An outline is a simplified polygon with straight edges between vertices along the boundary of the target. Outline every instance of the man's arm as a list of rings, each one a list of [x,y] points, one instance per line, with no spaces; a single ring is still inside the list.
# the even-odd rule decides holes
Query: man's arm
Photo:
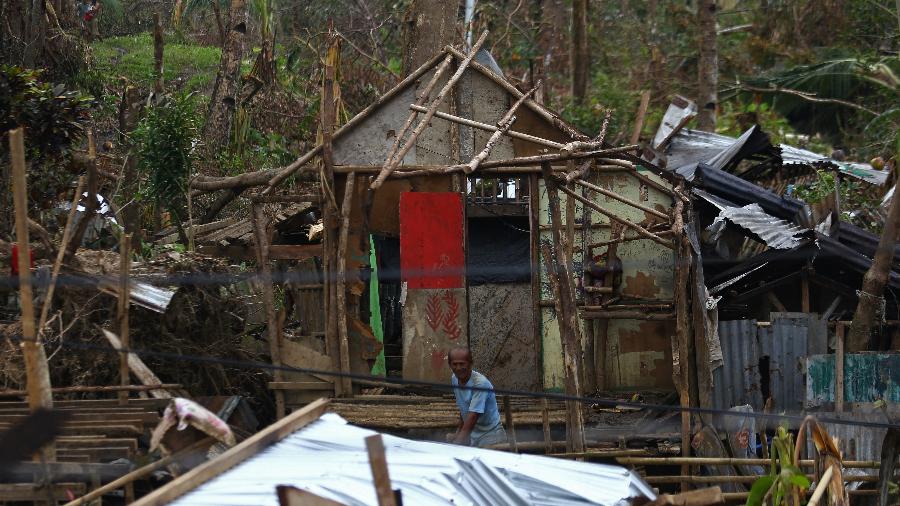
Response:
[[[474,412],[469,412],[464,419],[461,420],[461,426],[458,430],[455,438],[453,442],[459,444],[470,445],[470,435],[476,424],[480,413]]]

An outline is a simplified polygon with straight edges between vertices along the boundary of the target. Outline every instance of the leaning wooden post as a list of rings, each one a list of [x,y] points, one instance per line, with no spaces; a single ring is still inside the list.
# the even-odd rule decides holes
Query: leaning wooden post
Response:
[[[396,500],[391,484],[382,437],[379,433],[371,436],[366,437],[365,441],[377,497],[379,506],[396,506]]]
[[[510,398],[507,394],[502,397],[505,420],[507,427],[507,437],[510,451],[518,454],[518,450],[514,424],[512,408]]]
[[[284,381],[280,353],[281,330],[277,319],[274,295],[273,280],[269,264],[267,222],[262,204],[254,203],[252,207],[254,232],[256,247],[256,253],[258,265],[258,278],[263,294],[263,300],[266,312],[267,334],[269,342],[272,363],[275,367],[273,376],[276,382]],[[283,390],[279,389],[275,391],[276,405],[276,417],[281,420],[286,414],[286,410]]]
[[[121,235],[120,242],[120,268],[118,290],[117,318],[122,349],[120,356],[119,373],[121,386],[128,386],[130,382],[127,350],[130,348],[129,325],[129,305],[130,289],[129,276],[131,261],[130,257],[131,233]],[[129,392],[124,390],[118,393],[119,404],[127,404]]]
[[[690,247],[684,234],[684,202],[676,196],[672,230],[675,247],[675,263],[674,296],[676,318],[675,341],[672,352],[677,352],[677,362],[674,373],[677,388],[680,398],[680,404],[683,409],[691,406],[690,377],[690,365],[691,361],[689,341],[690,312],[689,314],[690,262],[691,254]],[[681,410],[681,441],[682,455],[686,457],[690,455],[690,447],[691,421],[690,412],[686,410]],[[685,476],[690,475],[690,466],[682,465],[681,474]],[[682,492],[689,491],[689,483],[685,481],[681,485]],[[683,183],[679,183],[676,193],[680,194],[683,190]]]
[[[355,173],[351,172],[347,175],[341,211],[341,220],[337,256],[337,283],[336,290],[337,312],[337,319],[340,342],[339,348],[340,352],[340,371],[344,374],[351,372],[350,361],[348,326],[347,296],[346,291],[348,237],[350,225],[350,214],[354,197]],[[344,395],[349,397],[353,394],[351,379],[346,375],[339,378]]]
[[[549,417],[549,403],[547,397],[542,397],[542,429],[544,438],[545,450],[545,454],[549,454],[553,452],[553,447],[551,429]]]
[[[553,289],[564,357],[566,394],[582,397],[581,382],[582,372],[580,323],[575,300],[572,271],[565,253],[569,244],[563,233],[557,182],[554,178],[550,163],[543,163],[542,174],[546,185],[551,216],[554,256],[547,243],[541,244],[548,278]],[[567,401],[567,452],[582,452],[584,448],[583,415],[581,401]]]
[[[40,408],[52,408],[53,404],[49,370],[45,351],[42,344],[36,337],[30,266],[30,250],[28,230],[26,172],[23,129],[17,128],[9,132],[10,156],[12,167],[12,177],[18,259],[19,280],[23,342],[22,346],[26,369],[26,377],[29,407],[33,410]],[[46,461],[55,461],[55,446],[51,444],[41,450]]]

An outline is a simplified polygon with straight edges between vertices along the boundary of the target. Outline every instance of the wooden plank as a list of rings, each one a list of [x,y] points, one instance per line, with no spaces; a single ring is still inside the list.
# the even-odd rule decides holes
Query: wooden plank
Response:
[[[180,389],[184,386],[180,384],[158,384],[154,385],[130,385],[120,386],[116,385],[106,386],[88,386],[58,387],[52,388],[52,394],[75,393],[94,393],[105,392],[134,391],[138,392],[159,389]],[[27,395],[27,390],[4,390],[0,392],[0,397],[18,397]],[[60,404],[66,401],[56,401]],[[55,408],[59,409],[59,404]]]
[[[564,360],[566,394],[582,397],[581,382],[582,373],[581,353],[581,335],[573,285],[574,277],[565,253],[568,247],[567,238],[562,234],[563,229],[558,191],[560,189],[552,173],[552,169],[549,164],[543,164],[542,173],[547,189],[552,226],[553,248],[555,254],[555,260],[548,243],[542,243],[542,249],[547,273],[556,301],[557,320],[562,341]],[[567,414],[569,421],[567,425],[567,451],[584,451],[583,411],[581,403],[576,401],[567,401]]]
[[[344,506],[344,504],[339,502],[324,498],[306,490],[300,489],[296,487],[283,485],[276,486],[280,506]]]
[[[396,500],[392,488],[386,459],[385,450],[381,434],[376,434],[365,438],[366,446],[371,470],[379,506],[396,506]]]
[[[268,245],[268,258],[271,260],[302,260],[315,257],[320,257],[322,254],[322,244],[306,244],[302,245]]]
[[[24,150],[24,137],[22,127],[9,131],[10,157],[12,168],[12,178],[18,257],[19,285],[23,342],[22,346],[25,363],[29,407],[33,410],[41,408],[52,409],[53,403],[49,371],[45,351],[42,343],[37,339],[31,280],[31,258],[28,232],[26,166]],[[54,461],[54,448],[51,443],[41,450],[44,460]],[[38,460],[41,455],[34,455]]]
[[[834,401],[834,410],[839,413],[844,411],[844,387],[845,373],[844,369],[845,347],[845,332],[846,328],[843,323],[838,323],[835,330],[836,334],[835,363],[835,377],[834,390],[835,394]]]
[[[158,385],[163,383],[143,361],[132,351],[127,354],[127,363],[129,368],[144,385]],[[117,335],[105,329],[101,329],[104,336],[116,350],[121,350],[124,346]],[[168,399],[173,397],[166,390],[151,390],[150,393],[153,397],[160,399]]]
[[[547,455],[553,451],[553,447],[550,423],[548,405],[548,399],[545,397],[541,399],[542,411],[542,429],[544,438],[545,452]]]
[[[788,312],[784,305],[780,300],[774,293],[770,291],[771,292],[767,292],[767,297],[770,303],[775,307],[776,311],[781,312]]]
[[[313,382],[285,381],[281,382],[268,382],[268,388],[274,390],[314,390],[331,391],[334,387],[332,382],[319,381]]]
[[[641,99],[638,110],[629,141],[629,144],[637,144],[640,138],[640,135],[643,127],[646,114],[649,105],[651,94],[651,90],[644,90],[641,95]]]
[[[130,233],[125,233],[120,240],[120,265],[117,307],[117,321],[119,329],[120,348],[126,350],[130,348],[129,329],[129,305],[130,290],[129,275],[131,263],[131,245],[132,237]],[[128,352],[122,351],[119,357],[119,366],[120,386],[128,386],[130,382],[128,359]],[[120,390],[117,395],[121,405],[126,403],[129,395],[127,390]]]
[[[123,420],[152,424],[157,423],[160,418],[159,414],[155,412],[103,413],[79,412],[72,412],[68,417],[64,425],[75,422],[102,421],[116,422]],[[11,414],[7,413],[0,413],[0,423],[14,423],[26,419],[29,415],[22,413]]]
[[[6,480],[13,482],[32,482],[37,477],[48,476],[51,482],[58,483],[71,481],[84,482],[90,482],[94,476],[105,481],[115,479],[128,473],[131,469],[131,464],[111,464],[89,463],[57,462],[38,463],[34,462],[18,462],[6,471]]]
[[[809,282],[809,278],[805,271],[801,279],[801,311],[805,313],[810,313],[810,301]]]
[[[49,489],[45,486],[29,483],[19,483],[15,484],[0,484],[0,502],[32,502],[35,504],[45,504],[51,494],[55,501],[66,497],[68,493],[78,494],[83,493],[87,486],[83,483],[59,483],[51,485]]]
[[[169,465],[170,463],[179,461],[188,454],[202,450],[215,442],[212,438],[207,437],[180,451],[165,457],[126,474],[101,487],[99,487],[87,494],[73,501],[67,503],[65,506],[72,506],[85,504],[123,486],[125,486],[152,473]]]
[[[355,173],[349,173],[346,178],[343,198],[341,206],[341,214],[340,229],[336,255],[337,265],[336,301],[337,319],[339,337],[340,371],[343,375],[351,372],[350,363],[347,297],[347,265],[348,243],[350,224],[350,214],[354,198]],[[339,378],[343,395],[347,397],[353,397],[353,390],[350,378],[345,375]]]
[[[187,492],[218,476],[269,446],[318,419],[328,406],[328,399],[320,399],[279,420],[230,449],[218,457],[201,465],[135,502],[135,506],[163,505],[168,503]]]
[[[262,204],[253,204],[252,211],[254,235],[256,243],[257,267],[259,284],[262,289],[266,316],[266,327],[272,364],[276,367],[273,372],[275,381],[282,381],[285,373],[280,369],[281,363],[281,329],[276,316],[277,309],[275,304],[273,280],[269,263],[269,242],[267,230],[267,219]],[[277,390],[275,394],[276,400],[276,417],[280,419],[286,415],[283,391]]]
[[[505,394],[502,398],[505,420],[507,428],[507,434],[509,449],[512,452],[517,453],[518,451],[513,418],[513,412],[509,396]]]

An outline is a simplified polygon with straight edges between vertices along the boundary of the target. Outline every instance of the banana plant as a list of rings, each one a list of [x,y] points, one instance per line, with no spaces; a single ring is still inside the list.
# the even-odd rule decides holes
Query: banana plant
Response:
[[[794,455],[794,448],[793,435],[783,427],[779,427],[772,439],[770,452],[771,462],[768,474],[757,479],[752,486],[746,504],[748,506],[760,506],[764,505],[781,506],[801,506],[801,498],[805,496],[805,491],[811,485],[809,480],[799,467]]]

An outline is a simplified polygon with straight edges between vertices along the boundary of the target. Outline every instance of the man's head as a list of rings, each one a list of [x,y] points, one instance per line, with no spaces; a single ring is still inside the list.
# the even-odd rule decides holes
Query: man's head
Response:
[[[448,351],[448,363],[451,370],[458,380],[460,384],[465,384],[470,378],[472,370],[472,358],[470,350],[464,347],[454,347]]]

